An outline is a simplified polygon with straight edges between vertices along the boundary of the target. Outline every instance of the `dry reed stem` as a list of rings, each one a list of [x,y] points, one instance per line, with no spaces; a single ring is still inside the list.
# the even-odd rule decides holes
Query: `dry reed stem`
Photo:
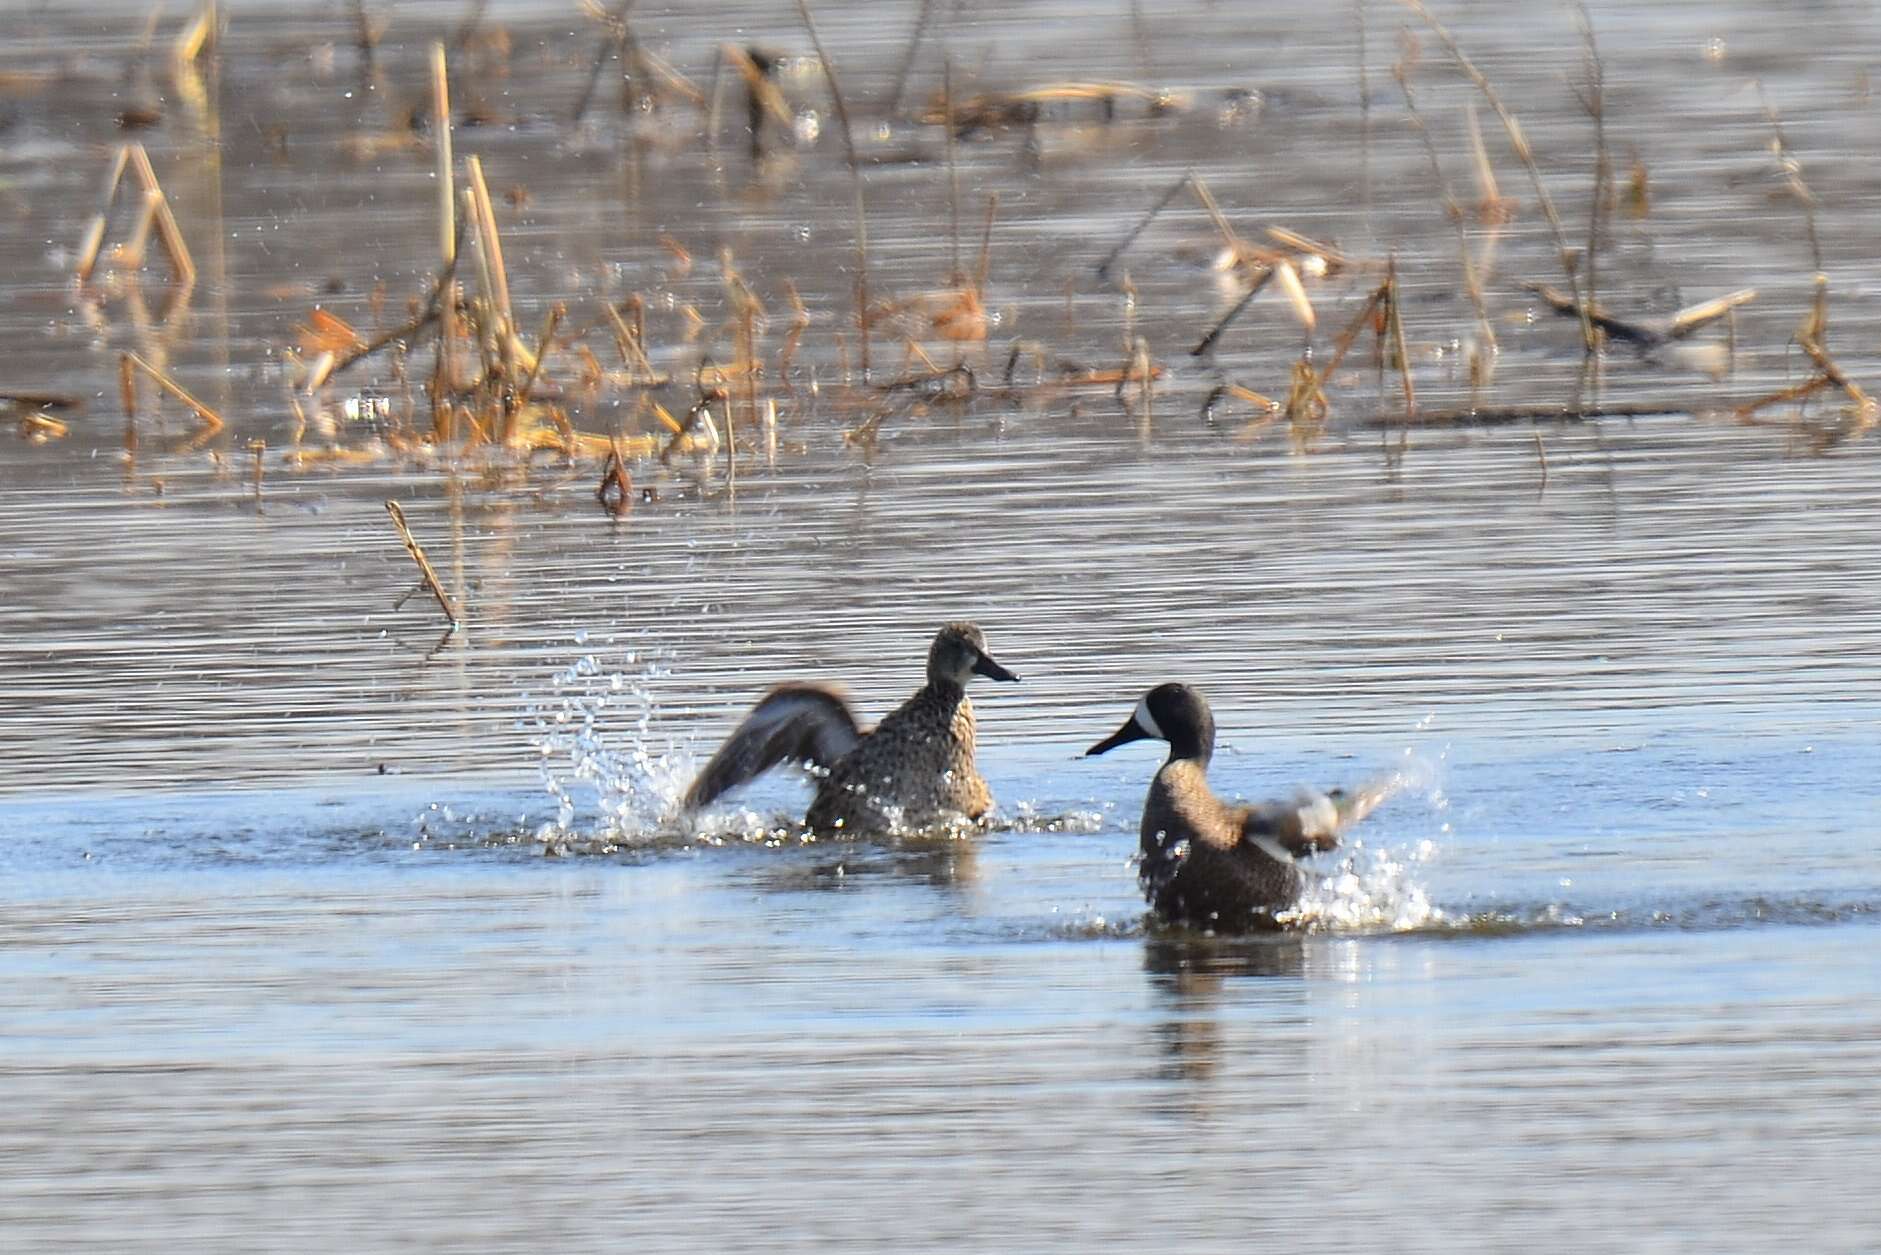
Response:
[[[1211,351],[1218,339],[1264,288],[1274,275],[1274,270],[1269,268],[1262,271],[1250,281],[1248,290],[1223,317],[1190,351],[1191,356],[1200,357]]]
[[[420,312],[406,322],[357,345],[338,355],[325,375],[337,374],[360,360],[419,333],[434,320],[439,321],[441,339],[447,322],[454,326],[455,274],[469,220],[469,214],[457,221],[455,234],[448,248],[448,258],[434,282],[433,288]]]
[[[125,392],[127,417],[136,417],[135,386],[129,380],[129,374],[125,366],[133,367],[150,377],[160,388],[190,409],[197,417],[204,428],[203,435],[213,435],[224,427],[223,419],[212,409],[198,400],[163,371],[146,361],[135,352],[126,351],[121,354],[121,385]]]
[[[1187,171],[1166,189],[1150,209],[1098,265],[1096,271],[1098,278],[1108,280],[1110,268],[1151,223],[1194,177],[1192,171]]]
[[[178,66],[190,66],[206,52],[214,49],[219,22],[216,0],[204,0],[195,17],[181,29],[172,47],[172,59]]]
[[[571,122],[578,125],[586,113],[610,52],[618,51],[625,61],[626,20],[635,0],[622,0],[613,13],[609,13],[591,0],[584,0],[581,6],[585,15],[602,26],[605,31],[591,62],[585,85],[572,114]]]
[[[1309,337],[1316,328],[1316,313],[1303,285],[1297,267],[1290,261],[1282,260],[1273,267],[1275,277],[1295,316],[1305,329]]]
[[[1323,379],[1330,380],[1338,369],[1350,348],[1367,324],[1385,302],[1391,299],[1392,290],[1390,283],[1385,283],[1374,290],[1337,338],[1326,365],[1320,373]]]
[[[177,273],[177,280],[183,288],[193,287],[197,277],[197,269],[142,143],[134,143],[129,146],[131,169],[144,188],[147,196],[153,198],[158,238]]]
[[[473,155],[467,159],[467,173],[477,231],[478,248],[481,261],[480,275],[487,276],[488,285],[483,293],[500,319],[505,333],[513,323],[509,289],[498,228],[479,156]]]
[[[1389,290],[1386,299],[1388,329],[1401,375],[1406,417],[1416,417],[1416,403],[1407,343],[1401,312],[1401,292],[1397,277],[1394,257],[1388,269],[1386,285]]]
[[[760,110],[785,129],[793,128],[795,119],[781,91],[757,64],[746,50],[734,44],[721,44],[720,53],[737,71]]]
[[[385,505],[395,528],[407,551],[419,569],[424,586],[431,591],[453,628],[461,624],[462,618],[454,602],[447,593],[418,541],[412,533],[401,508],[396,501],[387,499]]]
[[[1755,299],[1758,294],[1756,289],[1747,288],[1683,308],[1672,315],[1667,327],[1668,334],[1675,339],[1682,338],[1720,318],[1732,315],[1736,308]]]
[[[972,284],[974,292],[983,294],[990,274],[991,238],[998,211],[999,194],[995,191],[988,194],[982,233],[982,239]]]
[[[29,412],[19,416],[19,434],[23,438],[36,443],[42,443],[63,438],[69,434],[69,425],[41,412]]]
[[[1628,403],[1595,403],[1583,405],[1549,404],[1522,404],[1498,407],[1468,407],[1450,410],[1427,410],[1412,417],[1410,424],[1422,428],[1458,428],[1506,426],[1521,422],[1570,424],[1612,418],[1631,418],[1691,415],[1700,411],[1698,407],[1684,401]],[[1368,430],[1402,429],[1407,426],[1404,416],[1381,416],[1361,421],[1360,426]]]
[[[1422,0],[1399,0],[1423,20],[1445,46],[1458,66],[1477,88],[1503,124],[1515,154],[1529,175],[1538,201],[1551,232],[1576,305],[1584,310],[1581,318],[1584,350],[1589,353],[1597,352],[1598,341],[1594,324],[1581,304],[1582,296],[1576,265],[1566,240],[1565,230],[1519,123],[1488,80],[1464,52],[1449,30],[1432,15]]]
[[[1438,185],[1445,212],[1453,227],[1466,291],[1478,320],[1479,331],[1483,338],[1486,352],[1495,353],[1499,344],[1488,312],[1483,286],[1470,249],[1462,209],[1443,170],[1434,142],[1419,112],[1410,80],[1410,67],[1408,54],[1393,70],[1405,100],[1409,121],[1418,134],[1427,162]]]
[[[1832,386],[1835,382],[1825,374],[1816,374],[1803,382],[1753,400],[1737,407],[1731,413],[1738,422],[1749,421],[1757,411],[1780,403],[1804,399]]]
[[[1778,113],[1767,97],[1760,80],[1755,84],[1760,104],[1772,131],[1772,147],[1779,171],[1784,177],[1787,186],[1803,208],[1806,232],[1811,252],[1812,272],[1819,274],[1824,270],[1816,219],[1817,198],[1804,179],[1800,160],[1792,154]]]
[[[933,7],[933,0],[922,0],[908,45],[894,80],[894,87],[885,110],[886,116],[893,117],[899,110],[905,91],[906,82],[911,72],[918,49],[930,19]],[[948,99],[951,106],[952,92],[949,86]],[[951,69],[951,58],[947,62]]]
[[[448,66],[442,47],[435,44],[431,55],[433,120],[439,185],[438,220],[441,272],[426,310],[438,319],[438,338],[430,388],[433,436],[449,441],[455,438],[454,414],[446,395],[455,388],[459,293],[455,277],[468,218],[457,215],[449,94]],[[412,326],[413,333],[425,324],[423,317]]]
[[[435,148],[435,172],[438,185],[438,236],[441,263],[448,266],[454,262],[456,246],[454,170],[447,61],[444,43],[434,42],[430,48],[432,122]]]
[[[807,0],[797,0],[797,7],[822,67],[839,121],[846,156],[851,172],[854,198],[857,263],[856,288],[856,313],[861,374],[866,383],[870,373],[870,330],[866,209],[863,182],[849,113],[841,91],[836,69],[821,41]]]
[[[1523,283],[1522,287],[1539,297],[1557,313],[1570,317],[1588,316],[1606,335],[1651,349],[1667,342],[1683,339],[1757,297],[1757,289],[1744,289],[1684,308],[1667,319],[1649,321],[1636,321],[1619,318],[1597,304],[1584,311],[1575,305],[1573,298],[1545,284]]]
[[[632,484],[619,438],[610,438],[610,446],[595,495],[597,500],[616,518],[630,511],[632,502]]]
[[[519,413],[527,404],[548,353],[553,349],[553,334],[566,312],[564,303],[556,302],[548,312],[526,375],[516,392],[510,407],[511,415]]]
[[[956,152],[957,144],[954,122],[953,64],[951,56],[944,58],[943,77],[944,104],[946,112],[946,129],[945,152],[949,194],[950,285],[958,285],[964,281],[961,265],[960,238],[960,187]],[[924,23],[931,0],[923,0],[921,19]],[[898,98],[900,87],[899,82],[896,90]],[[917,26],[916,39],[920,35]]]
[[[1498,180],[1483,137],[1475,104],[1471,101],[1466,103],[1464,114],[1471,168],[1477,191],[1476,213],[1480,220],[1489,223],[1502,223],[1512,218],[1516,211],[1515,202],[1501,194]]]
[[[140,143],[129,143],[117,147],[98,211],[89,224],[78,251],[76,277],[81,284],[89,280],[101,255],[112,209],[127,169],[139,185],[144,197],[132,245],[127,250],[134,265],[141,264],[145,238],[153,226],[175,273],[176,282],[184,291],[193,287],[197,277],[196,267],[144,148]]]
[[[793,362],[803,333],[811,324],[811,318],[794,284],[788,278],[784,282],[785,293],[793,312],[792,322],[786,330],[784,345],[780,351],[777,371],[780,379],[787,381],[788,373]]]
[[[604,306],[604,312],[611,325],[618,348],[629,373],[628,387],[661,386],[669,379],[655,370],[642,345],[642,333],[626,322],[618,310],[610,304]],[[633,373],[637,368],[641,373],[638,378]]]
[[[82,284],[88,281],[95,268],[98,257],[101,253],[104,238],[108,225],[108,214],[101,212],[93,217],[78,248],[78,261],[75,271],[78,282]]]
[[[1588,66],[1588,88],[1581,102],[1594,123],[1595,163],[1592,200],[1587,241],[1582,266],[1587,278],[1584,298],[1590,310],[1598,303],[1598,254],[1612,171],[1606,140],[1604,88],[1604,65],[1600,56],[1590,17],[1583,2],[1574,0],[1575,19],[1584,41]]]

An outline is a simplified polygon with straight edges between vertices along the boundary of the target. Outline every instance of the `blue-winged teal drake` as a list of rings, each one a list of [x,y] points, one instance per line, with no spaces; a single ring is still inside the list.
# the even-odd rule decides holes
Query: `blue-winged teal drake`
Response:
[[[841,690],[823,683],[782,683],[767,693],[701,771],[684,798],[687,810],[699,808],[781,762],[794,760],[820,775],[804,827],[827,835],[921,830],[981,818],[993,805],[990,792],[975,763],[975,717],[964,688],[975,674],[1003,682],[1019,679],[988,654],[981,630],[970,622],[954,622],[941,627],[928,653],[926,684],[871,731],[861,731]]]
[[[1155,913],[1171,921],[1227,931],[1278,927],[1277,915],[1298,903],[1306,878],[1295,857],[1335,847],[1342,831],[1368,814],[1392,789],[1388,781],[1352,792],[1306,793],[1292,801],[1233,806],[1215,797],[1205,777],[1215,744],[1215,725],[1206,699],[1189,685],[1170,682],[1147,692],[1123,727],[1085,752],[1090,757],[1139,739],[1158,739],[1169,743],[1169,755],[1149,786],[1141,823],[1141,882]]]

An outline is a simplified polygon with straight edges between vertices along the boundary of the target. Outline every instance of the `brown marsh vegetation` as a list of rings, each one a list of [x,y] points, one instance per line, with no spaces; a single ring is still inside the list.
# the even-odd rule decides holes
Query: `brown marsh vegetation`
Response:
[[[1720,94],[1755,97],[1755,120],[1737,137],[1788,225],[1772,229],[1757,270],[1789,267],[1808,298],[1780,309],[1746,282],[1642,313],[1634,258],[1650,248],[1658,209],[1651,135],[1614,97],[1614,68],[1584,7],[1561,6],[1561,40],[1537,45],[1512,85],[1420,0],[1352,5],[1335,27],[1350,42],[1316,109],[1353,142],[1262,152],[1261,186],[1360,188],[1359,204],[1281,217],[1222,196],[1238,137],[1301,104],[1255,87],[1192,86],[1132,6],[1124,38],[1088,76],[1027,82],[964,17],[925,1],[908,9],[906,31],[856,54],[825,34],[806,0],[786,33],[759,41],[691,19],[587,0],[574,23],[504,22],[480,3],[432,25],[365,1],[291,55],[211,0],[180,21],[156,9],[107,54],[121,75],[114,114],[77,120],[94,138],[112,131],[96,205],[32,206],[71,238],[72,331],[115,343],[124,460],[203,455],[254,481],[326,465],[383,464],[584,482],[607,515],[631,513],[648,467],[694,465],[734,486],[741,465],[774,464],[822,417],[863,457],[885,436],[949,410],[1001,410],[1117,422],[1149,439],[1156,422],[1206,422],[1239,443],[1282,437],[1297,451],[1374,429],[1400,454],[1415,430],[1529,423],[1545,476],[1544,430],[1563,423],[1647,417],[1780,427],[1806,449],[1827,450],[1872,428],[1876,403],[1831,345],[1833,282],[1805,160],[1760,81],[1720,80]],[[205,245],[221,259],[245,181],[283,172],[317,183],[380,183],[340,240],[278,238],[275,255],[357,243],[385,212],[431,237],[406,278],[375,274],[362,286],[345,257],[304,257],[272,278],[197,260]],[[618,272],[561,261],[554,232],[520,229],[569,189],[519,175],[572,164],[616,168],[625,213],[642,194],[699,207],[699,230],[668,214],[652,228],[658,253]],[[1047,223],[1029,203],[1068,167],[1104,205],[1103,234],[1052,273],[1015,257]],[[276,309],[262,364],[192,353],[204,292],[226,308],[235,283],[259,285]],[[89,380],[6,380],[12,426],[34,443],[68,439]],[[808,190],[796,233],[844,243],[812,252],[733,225]],[[213,194],[180,209],[161,176],[184,161],[208,166]],[[57,93],[67,71],[8,71],[8,93],[30,102]],[[267,80],[284,108],[236,103],[233,83]],[[398,514],[398,530],[448,617],[458,616]],[[364,104],[320,117],[335,83]],[[266,165],[233,163],[233,125]],[[1549,319],[1575,328],[1576,340],[1544,339]],[[1544,153],[1522,119],[1547,118]],[[161,417],[169,403],[187,416],[179,433]],[[1185,164],[1147,159],[1167,141]],[[1419,236],[1376,224],[1411,217]],[[322,267],[348,281],[307,282]]]

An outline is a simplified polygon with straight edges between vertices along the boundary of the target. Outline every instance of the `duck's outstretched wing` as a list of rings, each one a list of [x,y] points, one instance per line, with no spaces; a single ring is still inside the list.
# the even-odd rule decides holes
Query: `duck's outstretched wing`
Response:
[[[834,687],[810,683],[787,683],[771,689],[705,765],[689,789],[683,803],[689,811],[706,805],[721,795],[787,760],[826,770],[856,747],[862,736],[843,693]]]
[[[1374,779],[1351,791],[1336,789],[1326,793],[1305,792],[1288,801],[1271,802],[1245,807],[1241,810],[1241,831],[1244,840],[1272,840],[1294,856],[1335,848],[1343,832],[1369,815],[1377,806],[1403,786],[1403,778],[1394,774]]]

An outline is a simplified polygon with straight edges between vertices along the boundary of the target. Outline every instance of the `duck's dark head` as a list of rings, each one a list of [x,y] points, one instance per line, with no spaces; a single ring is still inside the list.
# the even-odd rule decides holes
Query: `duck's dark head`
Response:
[[[1142,739],[1158,739],[1170,744],[1170,759],[1191,759],[1206,763],[1213,753],[1215,730],[1209,706],[1200,693],[1186,684],[1167,683],[1150,690],[1138,704],[1132,715],[1118,731],[1088,749],[1085,756],[1100,755],[1118,746]]]
[[[998,681],[1017,681],[1019,677],[1007,670],[987,652],[983,634],[977,626],[969,622],[955,622],[944,625],[937,634],[930,651],[927,670],[929,682],[963,688],[975,674]]]

